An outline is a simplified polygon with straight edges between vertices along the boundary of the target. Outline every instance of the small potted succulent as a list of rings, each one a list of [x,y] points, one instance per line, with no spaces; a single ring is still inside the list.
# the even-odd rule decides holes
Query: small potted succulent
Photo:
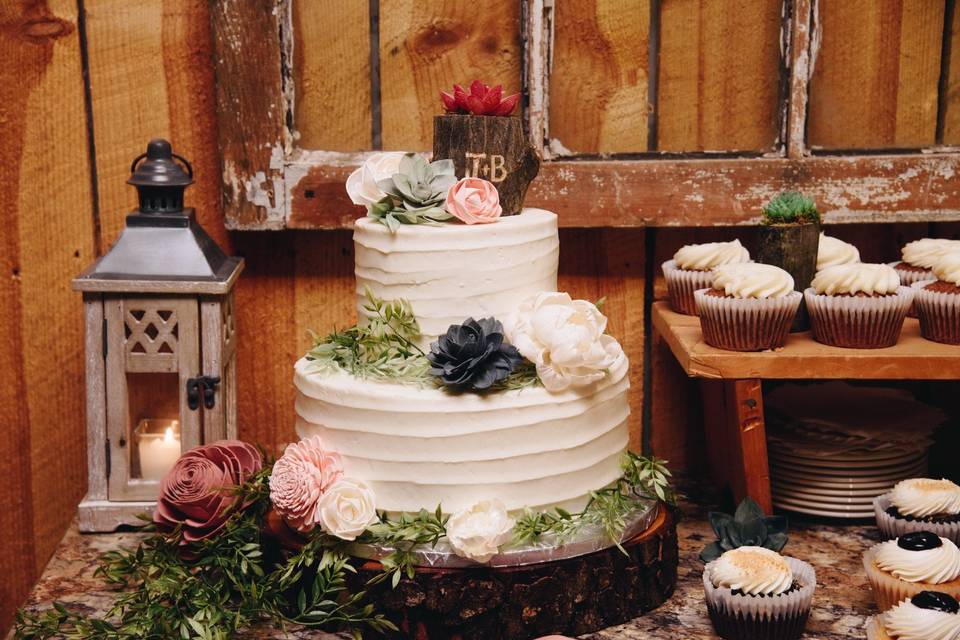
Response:
[[[777,266],[787,271],[793,277],[796,289],[802,292],[809,286],[816,272],[820,225],[820,214],[813,200],[796,192],[784,192],[763,207],[761,225],[758,232],[757,249],[753,254],[757,262]],[[803,331],[809,328],[809,318],[802,302],[790,331]]]
[[[519,213],[528,187],[539,171],[540,155],[527,141],[520,118],[513,115],[520,98],[519,93],[504,97],[501,85],[491,87],[475,79],[466,91],[461,85],[454,85],[452,93],[440,92],[441,100],[446,113],[434,117],[433,159],[452,159],[458,178],[473,177],[488,180],[496,186],[503,215],[511,215]]]

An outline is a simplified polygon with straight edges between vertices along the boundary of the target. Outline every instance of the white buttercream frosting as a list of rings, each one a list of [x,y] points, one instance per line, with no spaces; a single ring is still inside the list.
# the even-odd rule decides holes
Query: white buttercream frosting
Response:
[[[853,245],[836,238],[827,235],[821,231],[818,247],[817,266],[818,271],[831,266],[842,264],[855,263],[860,262],[860,254],[858,249]]]
[[[789,564],[780,554],[765,548],[754,546],[744,546],[726,552],[712,564],[710,578],[715,587],[741,591],[748,595],[776,595],[789,590],[793,583],[793,574]]]
[[[755,263],[742,263],[717,266],[713,271],[714,275],[712,288],[724,291],[726,295],[738,298],[779,298],[787,296],[794,291],[794,281],[791,275],[783,269],[770,265]]]
[[[940,538],[942,545],[933,549],[917,550],[904,549],[898,546],[897,540],[891,540],[880,544],[874,560],[878,568],[904,581],[917,583],[940,584],[956,580],[960,575],[960,551],[950,539]]]
[[[810,286],[819,294],[832,295],[861,293],[883,295],[896,293],[900,283],[899,276],[893,268],[885,264],[852,263],[832,266],[817,272]]]
[[[903,480],[896,484],[890,494],[890,504],[897,508],[900,514],[917,518],[924,518],[934,516],[944,516],[960,514],[960,486],[947,479],[914,478]]]
[[[882,623],[888,635],[897,640],[960,640],[960,615],[941,611],[925,609],[916,606],[909,600],[905,600],[882,615]]]
[[[960,250],[960,241],[935,238],[923,238],[906,244],[902,249],[902,261],[914,266],[931,269],[938,258],[946,253]]]
[[[933,273],[939,280],[960,286],[960,246],[957,250],[947,253],[936,260],[932,267]]]
[[[354,227],[355,267],[358,319],[362,322],[367,317],[365,291],[367,287],[377,296],[385,300],[408,299],[419,322],[423,336],[420,344],[425,345],[444,333],[451,324],[460,324],[467,318],[495,317],[501,320],[532,295],[557,289],[559,246],[557,216],[542,209],[525,209],[520,215],[502,217],[494,223],[482,225],[466,225],[457,221],[438,225],[403,225],[394,233],[370,217],[358,219]]]
[[[682,247],[674,254],[673,258],[678,268],[690,270],[709,270],[719,265],[748,262],[750,258],[749,251],[736,239],[729,242],[720,242],[686,245]]]

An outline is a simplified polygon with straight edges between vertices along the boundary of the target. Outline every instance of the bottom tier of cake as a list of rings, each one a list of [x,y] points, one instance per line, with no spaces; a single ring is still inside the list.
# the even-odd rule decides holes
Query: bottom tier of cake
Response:
[[[390,512],[432,510],[438,505],[449,514],[485,499],[499,498],[510,511],[558,506],[575,512],[582,509],[591,493],[621,477],[620,461],[628,440],[628,363],[624,357],[599,383],[554,394],[539,386],[480,395],[459,395],[437,388],[362,380],[342,372],[314,371],[309,360],[299,360],[295,371],[297,431],[301,438],[320,435],[327,446],[341,455],[345,473],[370,485],[376,495],[377,508]]]

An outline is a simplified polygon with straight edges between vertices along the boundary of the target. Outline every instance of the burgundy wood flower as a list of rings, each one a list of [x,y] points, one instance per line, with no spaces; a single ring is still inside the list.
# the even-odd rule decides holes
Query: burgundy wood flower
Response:
[[[471,82],[469,93],[461,85],[455,84],[453,88],[453,93],[440,92],[441,100],[446,111],[452,113],[493,116],[509,116],[516,107],[519,101],[519,94],[514,94],[503,98],[502,85],[491,87],[478,80]]]
[[[254,446],[238,441],[222,441],[195,448],[185,453],[160,482],[160,493],[153,519],[159,531],[169,533],[181,524],[183,533],[182,543],[187,544],[205,539],[217,533],[224,525],[235,508],[240,506],[236,488],[261,469],[263,462],[260,452]]]

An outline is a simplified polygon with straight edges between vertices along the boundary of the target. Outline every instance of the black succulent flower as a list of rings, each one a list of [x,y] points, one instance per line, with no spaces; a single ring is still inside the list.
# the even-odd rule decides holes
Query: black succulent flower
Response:
[[[458,389],[486,390],[496,383],[507,378],[522,361],[522,357],[513,345],[504,344],[502,323],[493,318],[475,319],[469,317],[462,325],[450,325],[447,333],[431,344],[431,351],[427,356],[431,364],[430,374],[440,377],[446,386]]]

